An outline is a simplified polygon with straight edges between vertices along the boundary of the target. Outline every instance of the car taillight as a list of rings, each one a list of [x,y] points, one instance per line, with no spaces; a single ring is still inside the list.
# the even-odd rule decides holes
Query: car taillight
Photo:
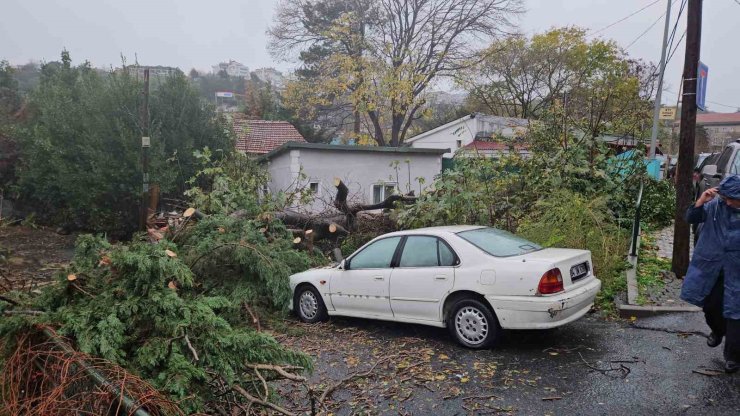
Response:
[[[563,285],[563,281],[561,273],[557,267],[548,271],[544,274],[540,280],[538,287],[538,294],[551,294],[563,291],[564,289]]]

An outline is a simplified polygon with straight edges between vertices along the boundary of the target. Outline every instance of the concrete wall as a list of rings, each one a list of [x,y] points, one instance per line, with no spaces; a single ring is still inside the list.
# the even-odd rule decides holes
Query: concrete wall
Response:
[[[441,155],[429,154],[395,153],[314,149],[292,149],[274,156],[267,165],[271,178],[269,188],[271,192],[290,191],[299,188],[308,189],[310,182],[318,182],[318,193],[310,204],[301,206],[296,202],[295,207],[311,212],[320,212],[330,208],[336,193],[334,178],[339,177],[349,188],[349,202],[354,203],[373,203],[373,184],[395,184],[399,192],[406,193],[413,189],[416,195],[433,184],[435,176],[441,172]],[[419,184],[418,177],[424,178],[424,185]],[[398,161],[398,170],[390,165]]]

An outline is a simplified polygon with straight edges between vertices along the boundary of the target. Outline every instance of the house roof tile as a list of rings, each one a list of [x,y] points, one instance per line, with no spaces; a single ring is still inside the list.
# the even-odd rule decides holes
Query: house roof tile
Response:
[[[706,124],[740,124],[740,112],[733,113],[707,113],[697,114],[697,123],[701,125]]]
[[[230,119],[231,125],[236,136],[236,150],[251,154],[265,154],[289,142],[307,142],[293,125],[286,121],[253,120],[242,114],[229,114],[226,119]]]

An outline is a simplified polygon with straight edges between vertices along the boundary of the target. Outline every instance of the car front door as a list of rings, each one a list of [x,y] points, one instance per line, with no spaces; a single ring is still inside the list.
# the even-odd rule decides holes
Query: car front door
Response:
[[[441,303],[445,296],[453,288],[455,267],[458,263],[457,257],[448,245],[442,239],[432,236],[413,236],[407,236],[402,245],[402,251],[398,261],[398,267],[394,268],[391,275],[390,296],[391,308],[395,318],[435,321],[441,321]]]
[[[390,237],[378,240],[368,245],[352,256],[345,263],[345,269],[333,274],[330,283],[331,301],[338,314],[365,317],[378,317],[385,318],[392,317],[389,298],[389,287],[391,272],[391,265],[401,237]]]

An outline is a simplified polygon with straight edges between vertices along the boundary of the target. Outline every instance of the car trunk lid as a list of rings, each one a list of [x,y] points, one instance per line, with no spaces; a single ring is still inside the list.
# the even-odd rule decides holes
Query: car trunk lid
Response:
[[[548,263],[551,267],[559,269],[562,275],[564,288],[567,290],[570,286],[579,285],[593,277],[593,269],[590,251],[586,250],[551,248],[547,248],[522,255],[522,258],[527,261]]]

